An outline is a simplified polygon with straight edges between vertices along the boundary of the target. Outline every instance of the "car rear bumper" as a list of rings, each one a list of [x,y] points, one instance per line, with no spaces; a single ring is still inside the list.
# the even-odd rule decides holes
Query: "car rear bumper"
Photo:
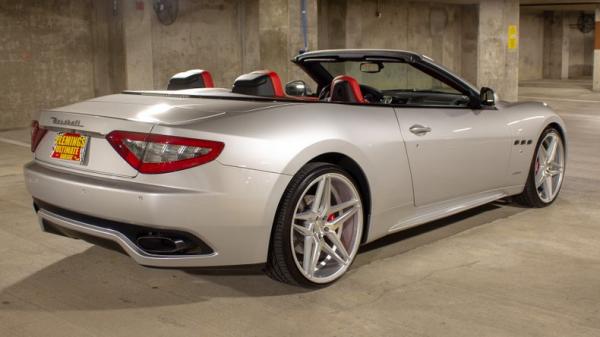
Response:
[[[86,239],[91,238],[115,243],[139,264],[157,267],[206,267],[254,264],[264,263],[267,258],[271,227],[279,200],[291,177],[278,174],[227,166],[215,162],[193,169],[204,178],[189,182],[189,188],[158,185],[152,183],[152,179],[162,181],[158,175],[145,180],[137,178],[117,178],[76,174],[33,161],[25,166],[24,172],[27,187],[35,201],[37,214],[43,230],[72,237]],[[199,248],[184,254],[157,254],[146,251],[135,241],[141,230],[152,233],[180,233],[198,243]]]

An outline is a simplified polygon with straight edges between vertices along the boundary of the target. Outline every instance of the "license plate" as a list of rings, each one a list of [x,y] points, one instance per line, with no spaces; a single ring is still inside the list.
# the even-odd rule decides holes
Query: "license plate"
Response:
[[[53,158],[75,162],[81,164],[84,162],[86,149],[89,141],[89,137],[76,133],[66,133],[62,132],[55,136],[53,148],[50,156]]]

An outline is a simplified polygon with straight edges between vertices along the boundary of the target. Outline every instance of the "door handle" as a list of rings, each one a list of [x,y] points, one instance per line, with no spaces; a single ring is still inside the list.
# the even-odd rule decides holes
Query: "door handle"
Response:
[[[431,128],[417,124],[415,124],[409,128],[409,131],[416,135],[420,136],[425,134],[431,132]]]

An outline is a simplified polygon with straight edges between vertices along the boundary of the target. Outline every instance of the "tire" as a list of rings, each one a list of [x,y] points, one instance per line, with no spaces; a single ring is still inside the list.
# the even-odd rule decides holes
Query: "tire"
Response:
[[[530,166],[527,180],[523,192],[515,198],[518,203],[526,207],[541,208],[551,205],[556,199],[560,191],[564,177],[564,172],[566,160],[566,156],[564,142],[560,132],[554,127],[548,127],[542,133],[536,145],[536,149]],[[543,151],[542,158],[546,152],[546,144],[551,137],[557,140],[556,161],[563,163],[561,165],[544,163],[540,163],[540,161],[545,161],[540,159],[540,151]],[[541,171],[548,171],[551,176],[551,184],[554,186],[549,194],[542,191],[548,186],[546,182],[541,184],[545,186],[539,186],[539,179],[540,175],[545,173]],[[552,176],[555,172],[557,174]],[[536,177],[538,180],[536,184]],[[542,180],[548,179],[547,177]]]
[[[340,167],[327,163],[316,162],[307,164],[293,177],[280,202],[272,230],[268,260],[266,266],[266,274],[280,282],[311,288],[327,286],[340,278],[348,269],[356,255],[362,234],[364,218],[361,196],[356,183],[351,176]],[[330,195],[331,203],[326,203],[326,198],[317,198],[318,195]],[[319,194],[319,189],[324,192]]]

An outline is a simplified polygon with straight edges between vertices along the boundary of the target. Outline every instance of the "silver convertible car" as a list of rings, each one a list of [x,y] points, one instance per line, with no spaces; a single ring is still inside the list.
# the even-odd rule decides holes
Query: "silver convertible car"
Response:
[[[252,265],[263,265],[267,274],[277,280],[303,286],[324,286],[340,278],[351,265],[361,245],[393,233],[509,196],[529,207],[544,207],[555,201],[563,180],[566,158],[566,131],[562,120],[543,103],[511,103],[500,101],[489,87],[478,90],[427,57],[410,52],[389,50],[330,50],[302,53],[291,61],[308,76],[283,86],[273,71],[257,71],[237,77],[231,88],[214,88],[210,72],[195,69],[173,76],[166,91],[128,91],[42,112],[32,124],[32,149],[35,159],[24,167],[26,183],[43,230],[120,249],[144,266],[181,268]]]

